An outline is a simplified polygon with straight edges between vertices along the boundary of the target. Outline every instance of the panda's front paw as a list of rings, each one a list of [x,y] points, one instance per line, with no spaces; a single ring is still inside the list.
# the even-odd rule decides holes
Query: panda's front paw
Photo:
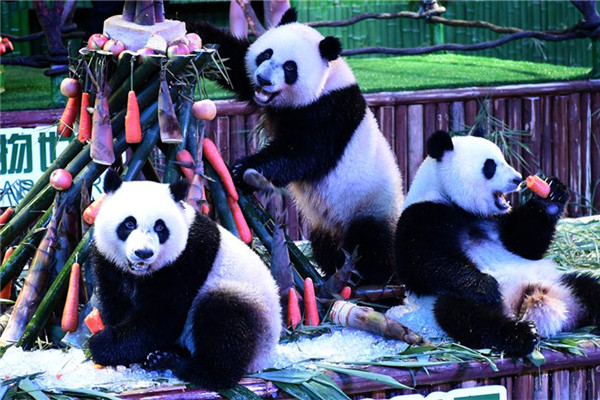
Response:
[[[112,327],[106,327],[105,329],[91,336],[88,342],[88,347],[93,361],[98,364],[106,366],[109,365],[116,365],[118,364],[112,356],[115,352],[115,348],[118,351]]]
[[[157,371],[169,369],[173,369],[176,364],[180,361],[181,357],[176,352],[157,350],[148,354],[145,361],[143,362],[142,367],[147,370],[153,370]]]
[[[550,216],[560,217],[569,198],[569,190],[558,178],[554,177],[550,177],[545,180],[550,185],[550,193],[546,199],[541,198],[537,198],[538,201],[542,203],[545,210]]]
[[[248,168],[246,160],[242,159],[237,163],[233,166],[231,175],[236,187],[240,190],[249,193],[253,192],[253,188],[247,184],[244,180],[244,174]]]
[[[540,337],[535,324],[530,321],[512,321],[507,323],[501,328],[501,332],[503,339],[503,345],[501,349],[507,356],[522,357],[531,353],[539,343]]]

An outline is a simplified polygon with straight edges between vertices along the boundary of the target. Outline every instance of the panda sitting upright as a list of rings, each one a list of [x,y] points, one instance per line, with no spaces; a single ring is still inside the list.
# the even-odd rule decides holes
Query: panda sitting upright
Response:
[[[515,357],[531,353],[540,336],[547,337],[566,330],[600,323],[600,282],[589,274],[561,273],[553,261],[543,258],[555,233],[555,227],[568,199],[568,192],[557,179],[549,179],[551,191],[547,200],[536,196],[511,210],[503,194],[516,190],[523,178],[505,160],[498,147],[484,138],[471,136],[451,138],[448,133],[440,131],[433,134],[427,142],[428,157],[421,165],[411,185],[397,230],[396,244],[397,273],[409,290],[419,296],[435,296],[434,311],[436,321],[450,336],[466,345],[479,348],[493,348]]]
[[[269,30],[251,44],[205,22],[195,27],[205,43],[217,43],[222,57],[226,58],[233,89],[240,99],[262,108],[263,128],[269,143],[258,152],[238,162],[233,171],[234,178],[243,186],[246,171],[256,170],[276,186],[288,188],[309,228],[315,258],[326,273],[331,273],[343,263],[342,248],[351,252],[357,245],[360,258],[357,268],[367,283],[387,283],[392,273],[394,232],[402,205],[401,176],[394,156],[363,96],[347,63],[340,58],[341,44],[337,38],[322,36],[317,30],[296,22],[295,9],[288,9],[278,26]]]
[[[99,311],[106,328],[90,337],[89,346],[93,360],[102,365],[125,365],[142,362],[152,369],[171,369],[181,378],[210,389],[223,389],[235,385],[246,372],[259,370],[265,366],[279,338],[282,324],[278,290],[270,272],[257,255],[237,238],[183,202],[187,191],[187,182],[181,181],[170,185],[144,181],[123,183],[116,172],[108,170],[103,188],[107,195],[95,221],[92,260]]]

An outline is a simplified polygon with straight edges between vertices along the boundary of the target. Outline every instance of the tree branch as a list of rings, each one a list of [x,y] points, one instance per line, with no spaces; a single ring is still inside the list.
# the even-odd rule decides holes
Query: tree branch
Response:
[[[247,21],[250,28],[257,38],[265,32],[265,28],[260,22],[254,10],[249,2],[247,4],[242,0],[235,0],[242,9]]]

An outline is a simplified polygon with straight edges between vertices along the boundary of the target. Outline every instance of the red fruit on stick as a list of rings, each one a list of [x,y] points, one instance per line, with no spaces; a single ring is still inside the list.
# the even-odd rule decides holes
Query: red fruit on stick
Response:
[[[540,197],[545,199],[549,196],[551,189],[549,184],[536,175],[526,177],[526,184],[529,189],[534,193]]]
[[[52,187],[59,191],[63,191],[69,189],[72,183],[72,175],[67,170],[59,168],[53,171],[50,176],[50,183]]]
[[[287,315],[287,319],[286,326],[290,327],[294,330],[301,320],[301,316],[297,294],[295,288],[289,288],[288,301]]]
[[[350,286],[345,286],[342,290],[340,294],[342,298],[346,300],[350,298],[352,293],[352,290]]]

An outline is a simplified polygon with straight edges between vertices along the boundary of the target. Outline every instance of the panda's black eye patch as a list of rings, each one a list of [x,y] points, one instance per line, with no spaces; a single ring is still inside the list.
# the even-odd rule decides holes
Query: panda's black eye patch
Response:
[[[483,168],[483,172],[484,176],[488,179],[490,179],[494,176],[496,169],[496,162],[492,159],[487,159],[484,164]]]
[[[117,235],[120,240],[125,241],[131,232],[137,228],[137,222],[135,218],[132,216],[130,216],[126,218],[118,225],[117,230]]]
[[[164,243],[168,240],[170,233],[166,225],[162,219],[157,219],[154,226],[154,231],[155,231],[159,239],[160,244]]]
[[[298,77],[297,66],[297,64],[293,61],[287,61],[283,64],[284,74],[286,84],[291,85],[295,83]]]
[[[256,65],[258,66],[264,62],[264,61],[268,60],[272,57],[273,53],[273,50],[271,49],[266,49],[257,56],[256,61]]]

